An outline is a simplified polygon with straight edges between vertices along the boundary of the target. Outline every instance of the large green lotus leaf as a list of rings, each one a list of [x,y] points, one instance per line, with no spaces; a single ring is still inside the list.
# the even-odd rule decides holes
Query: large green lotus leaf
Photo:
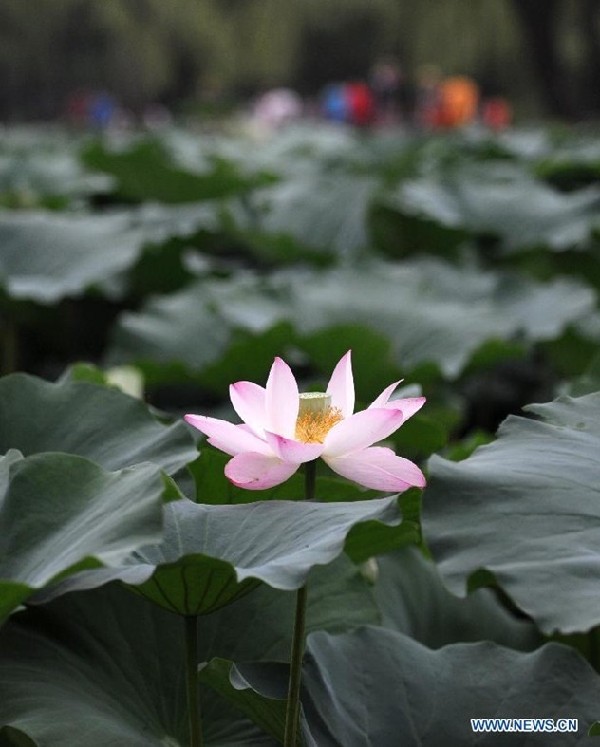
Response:
[[[121,564],[132,551],[159,539],[161,535],[163,483],[158,467],[150,464],[142,464],[117,472],[107,472],[92,462],[77,456],[47,453],[19,459],[12,452],[1,461],[0,531],[0,619],[8,614],[33,592],[57,577],[86,566],[112,566]]]
[[[145,203],[126,212],[132,227],[142,231],[146,244],[139,265],[134,268],[135,278],[144,291],[142,281],[150,279],[157,283],[158,279],[154,275],[162,271],[174,272],[180,282],[182,277],[189,281],[193,272],[206,270],[211,261],[207,255],[224,256],[228,263],[233,256],[244,255],[253,248],[240,239],[239,233],[232,224],[232,206],[247,204],[245,200],[225,202],[208,201],[170,205],[152,202]],[[164,287],[163,293],[177,286],[170,278],[163,278],[160,288]],[[192,253],[190,249],[196,249],[205,256],[199,257]],[[276,257],[283,261],[286,257]]]
[[[201,505],[184,499],[165,505],[165,524],[162,542],[137,551],[124,561],[121,568],[90,570],[68,578],[37,597],[39,602],[69,591],[93,588],[117,579],[129,584],[154,602],[174,612],[185,615],[207,614],[230,603],[262,582],[276,589],[293,590],[304,585],[311,567],[329,564],[343,552],[346,537],[354,526],[362,522],[375,520],[397,525],[400,521],[396,496],[387,498],[347,503],[321,503],[289,501],[263,501],[251,504],[225,505]]]
[[[555,336],[569,323],[584,316],[594,308],[595,293],[578,283],[562,280],[546,284],[522,280],[511,274],[483,272],[470,267],[455,267],[441,261],[420,260],[396,265],[373,263],[363,269],[344,269],[310,275],[285,275],[289,285],[287,300],[300,331],[311,331],[327,325],[357,323],[373,327],[390,338],[395,357],[401,364],[413,366],[426,362],[438,362],[446,373],[456,373],[479,346],[491,338],[508,338],[522,331],[528,339],[537,340]]]
[[[470,576],[480,570],[492,572],[498,583],[525,613],[531,616],[543,631],[584,631],[600,623],[600,600],[596,592],[600,546],[600,509],[598,476],[600,469],[600,392],[577,398],[560,398],[552,403],[526,406],[526,411],[539,418],[535,420],[511,416],[500,427],[496,442],[478,449],[466,460],[456,463],[433,456],[429,463],[429,484],[423,497],[423,533],[444,580],[455,594],[464,594]]]
[[[77,197],[108,192],[113,181],[108,175],[92,174],[85,171],[72,146],[68,148],[67,143],[55,143],[50,146],[32,142],[22,147],[11,149],[7,152],[0,154],[0,200],[7,194],[21,203],[26,202],[30,204],[56,197]]]
[[[451,260],[458,260],[461,250],[469,239],[469,234],[459,223],[450,225],[434,217],[417,210],[406,209],[401,198],[401,188],[396,188],[391,193],[383,191],[378,194],[369,215],[369,223],[374,247],[385,255],[394,258],[404,258],[418,254],[424,254],[442,257]],[[414,179],[418,175],[414,174],[404,175]]]
[[[249,717],[251,721],[273,737],[280,744],[284,742],[287,702],[287,682],[289,678],[289,666],[278,662],[258,664],[244,664],[243,669],[244,675],[230,660],[215,658],[199,670],[199,680],[215,690],[243,713]],[[297,735],[297,747],[318,747],[311,735],[301,709],[299,729],[301,733]]]
[[[400,525],[392,526],[373,520],[362,522],[351,529],[345,541],[345,552],[356,562],[361,562],[377,554],[391,550],[408,543],[414,544],[420,542],[420,489],[405,491],[398,499],[403,519]],[[206,446],[199,458],[189,466],[196,482],[197,498],[198,503],[225,504],[249,503],[257,499],[253,492],[234,487],[224,475],[224,466],[231,457]],[[319,501],[326,502],[361,501],[375,497],[378,493],[336,477],[318,476],[316,480],[316,496]],[[282,485],[260,492],[260,499],[267,501],[279,499],[304,500],[304,477],[297,473]]]
[[[342,269],[318,276],[302,278],[302,282],[290,283],[294,310],[303,331],[311,333],[326,325],[332,327],[352,323],[374,328],[391,341],[393,359],[405,369],[427,362],[439,363],[447,373],[457,373],[476,348],[487,338],[501,336],[505,329],[503,322],[494,313],[489,300],[494,286],[494,278],[466,271],[463,281],[469,304],[456,293],[456,270],[448,265],[413,263],[396,266],[381,263],[364,269]]]
[[[86,457],[112,471],[144,461],[154,462],[168,473],[173,473],[197,457],[197,451],[188,429],[181,422],[168,426],[163,425],[154,417],[143,403],[114,389],[85,382],[67,381],[52,383],[24,374],[13,374],[0,379],[0,454],[13,447],[27,456],[38,452],[59,451]]]
[[[311,122],[308,125],[298,122],[256,142],[250,148],[247,136],[235,137],[231,135],[198,138],[196,134],[177,129],[166,130],[160,137],[162,145],[176,166],[202,174],[208,171],[215,160],[233,163],[238,171],[248,177],[266,177],[294,180],[312,175],[329,175],[341,173],[356,175],[360,167],[363,174],[366,170],[363,166],[373,160],[371,142],[350,131],[340,131],[339,127]],[[379,166],[388,160],[389,154],[378,149],[375,173],[379,177]],[[387,140],[397,150],[398,137],[395,135]]]
[[[334,246],[324,246],[312,245],[291,233],[274,229],[271,233],[263,225],[265,218],[260,217],[264,209],[247,199],[231,200],[221,207],[221,215],[223,230],[222,235],[214,237],[207,250],[218,257],[224,255],[226,264],[222,265],[225,269],[230,269],[232,257],[243,258],[248,256],[254,260],[253,265],[268,267],[296,266],[302,264],[322,266],[331,264],[335,258]],[[192,261],[187,265],[203,270],[202,263]]]
[[[224,657],[234,656],[238,661],[253,661],[264,660],[285,661],[289,659],[292,630],[297,592],[276,590],[262,584],[256,591],[235,601],[231,605],[200,619],[200,637],[211,647],[200,654],[204,662],[215,656]],[[340,556],[327,566],[317,566],[312,569],[308,578],[307,632],[322,630],[339,633],[362,625],[379,624],[381,615],[375,600],[372,583],[365,579],[364,573],[344,555]],[[235,625],[230,621],[239,620]]]
[[[209,141],[179,131],[166,133],[167,137],[163,139],[176,161],[181,164],[203,164],[208,151],[220,158],[236,163],[243,173],[250,175],[265,173],[274,174],[281,177],[295,177],[301,172],[306,173],[328,172],[337,167],[346,170],[352,159],[360,158],[362,154],[356,134],[326,124],[311,122],[308,126],[300,122],[274,133],[255,147],[249,148],[247,137],[214,137]]]
[[[87,216],[18,211],[0,216],[0,279],[10,297],[30,300],[45,304],[52,304],[67,296],[81,296],[88,286],[99,283],[130,267],[136,260],[141,250],[144,236],[142,230],[133,228],[127,215]]]
[[[545,284],[524,281],[507,274],[483,272],[467,267],[454,267],[442,261],[421,260],[395,265],[384,263],[371,263],[363,268],[344,268],[318,274],[282,273],[279,285],[286,288],[286,305],[299,332],[308,335],[328,326],[334,329],[351,323],[373,328],[390,340],[393,360],[405,371],[427,363],[436,363],[447,377],[457,375],[481,346],[490,339],[510,339],[520,332],[528,339],[537,340],[555,336],[569,323],[589,313],[594,305],[595,293],[579,284],[564,279]]]
[[[492,234],[499,237],[504,248],[510,251],[542,245],[556,251],[586,246],[592,232],[599,224],[600,190],[592,188],[568,194],[562,194],[528,175],[522,168],[512,164],[488,163],[466,166],[456,173],[439,178],[426,177],[404,183],[388,201],[409,216],[419,215],[452,229],[463,228],[475,234]]]
[[[189,744],[187,736],[182,636],[183,621],[120,589],[108,588],[97,592],[68,596],[49,606],[16,616],[0,635],[0,658],[3,674],[0,690],[0,723],[19,729],[41,746],[106,747],[184,747]],[[207,745],[230,747],[234,744],[271,747],[273,741],[260,737],[259,731],[246,723],[238,723],[236,732],[239,740],[213,738],[211,726],[211,702],[203,703]]]
[[[552,149],[548,148],[544,156],[535,164],[535,174],[540,178],[548,181],[566,191],[589,184],[599,183],[600,179],[600,147],[597,138],[578,135],[558,144]]]
[[[562,191],[569,191],[597,184],[600,180],[600,157],[597,156],[596,161],[584,161],[555,159],[548,159],[537,164],[535,170],[536,176],[551,184]]]
[[[22,731],[13,727],[5,726],[0,729],[0,747],[36,747],[37,743],[32,740]]]
[[[123,314],[117,327],[109,357],[112,362],[132,361],[183,365],[189,372],[201,372],[226,352],[240,330],[258,338],[277,323],[286,322],[307,339],[328,329],[333,331],[353,325],[374,330],[390,341],[392,360],[405,371],[426,363],[436,363],[447,376],[456,376],[480,347],[489,339],[510,339],[520,332],[529,340],[552,339],[568,325],[593,310],[595,293],[578,283],[561,279],[545,284],[517,279],[514,275],[486,272],[466,267],[454,267],[443,261],[422,260],[398,265],[379,262],[318,272],[297,270],[276,272],[264,280],[250,275],[229,280],[203,280],[172,296],[151,301],[139,312]]]
[[[520,650],[530,650],[539,645],[541,637],[531,622],[519,619],[502,604],[491,589],[478,589],[462,599],[451,594],[443,584],[435,565],[424,557],[420,549],[415,547],[406,547],[394,552],[378,557],[376,561],[378,570],[374,591],[378,606],[381,611],[383,626],[396,630],[431,648],[437,648],[452,643],[488,640]]]
[[[420,511],[421,503],[421,489],[411,488],[398,497],[398,503],[402,513],[402,523],[396,526],[391,526],[375,521],[368,521],[355,526],[348,535],[345,546],[345,551],[352,560],[358,563],[363,562],[376,555],[389,552],[405,545],[419,544],[421,540]]]
[[[291,624],[294,618],[295,592],[279,592],[263,586],[251,595],[245,597],[217,613],[203,619],[200,637],[205,636],[211,643],[210,649],[204,648],[200,655],[208,662],[214,657],[228,658],[233,656],[240,661],[288,661],[291,642]],[[339,633],[367,624],[378,624],[380,617],[370,585],[347,558],[341,556],[329,566],[314,568],[310,575],[308,584],[307,633],[321,629]],[[233,736],[239,727],[239,712],[236,708],[232,713],[221,699],[219,710],[213,705],[212,719],[224,732],[232,735],[232,744],[237,744]],[[233,626],[229,620],[237,620]],[[212,626],[206,630],[205,624]]]
[[[441,745],[532,745],[540,742],[558,747],[587,744],[586,728],[596,717],[600,678],[576,652],[564,646],[550,643],[531,653],[521,653],[490,642],[448,645],[435,652],[398,632],[374,627],[366,627],[338,636],[319,631],[309,636],[303,671],[303,723],[306,747],[361,747],[366,744],[382,747],[437,747]],[[200,674],[200,679],[216,689],[281,742],[283,734],[282,701],[286,692],[286,670],[281,664],[233,664],[229,661],[214,660]],[[503,718],[578,719],[575,733],[512,734],[508,743],[506,735],[475,733],[471,727],[471,718]]]
[[[300,174],[255,193],[253,199],[255,220],[237,224],[239,228],[272,236],[285,235],[293,238],[299,245],[318,250],[334,251],[341,256],[354,256],[368,245],[366,229],[367,208],[378,183],[374,178],[354,174],[351,179],[346,172],[334,175]]]
[[[495,137],[495,141],[507,154],[521,162],[527,163],[545,157],[556,149],[556,143],[548,128],[532,127],[521,127],[511,128],[503,132],[498,133]]]
[[[276,590],[262,584],[258,589],[210,615],[202,617],[200,624],[200,638],[208,648],[201,652],[201,659],[207,661],[214,656],[225,657],[233,655],[240,661],[263,660],[287,661],[289,657],[293,621],[296,601],[296,592]],[[325,629],[336,633],[346,631],[362,625],[379,624],[381,615],[374,597],[372,584],[364,577],[364,573],[343,554],[326,566],[315,566],[310,572],[308,580],[307,632]]]
[[[209,254],[218,256],[224,253],[229,257],[232,243],[222,234],[221,206],[211,202],[171,205],[147,203],[128,211],[132,228],[140,228],[145,238],[144,248],[137,262],[120,281],[134,298],[143,298],[152,293],[167,294],[178,290],[195,279],[193,267],[206,269],[217,261],[210,258]]]
[[[455,597],[444,587],[434,566],[417,548],[409,547],[377,558],[377,579],[373,589],[384,627],[400,632],[433,649],[452,643],[488,640],[522,650],[531,650],[540,644],[541,637],[532,624],[519,620],[502,606],[492,591],[485,589],[475,591],[465,600]],[[265,669],[263,665],[254,670],[246,665],[243,670],[250,680],[251,685],[230,662],[215,659],[201,671],[201,679],[233,702],[256,723],[275,737],[283,733],[287,676],[287,670],[283,665],[275,664]]]
[[[183,620],[114,584],[98,590],[64,596],[44,606],[14,616],[0,633],[0,727],[5,724],[21,730],[45,747],[121,747],[127,745],[174,747],[187,745],[184,707]],[[198,640],[200,662],[229,655],[245,662],[288,658],[295,599],[294,592],[280,592],[264,587],[227,608],[200,620]],[[311,572],[307,629],[343,630],[356,625],[377,622],[377,613],[370,590],[349,562],[339,559],[330,566]],[[207,689],[200,694],[207,743],[211,747],[270,746],[275,744]]]
[[[161,244],[174,237],[188,237],[197,233],[202,230],[215,232],[220,228],[219,208],[212,203],[203,202],[177,205],[169,205],[149,202],[127,212],[132,227],[141,229],[147,242],[153,244]]]
[[[214,204],[196,203],[179,205],[150,204],[101,216],[81,215],[73,216],[36,212],[21,212],[4,216],[0,220],[0,275],[11,297],[53,304],[65,296],[81,295],[89,285],[93,284],[112,297],[123,295],[128,281],[141,290],[148,286],[168,290],[180,287],[193,276],[184,267],[183,253],[192,237],[197,248],[203,248],[202,236],[216,234],[221,225],[219,210]],[[125,279],[124,270],[132,273]],[[156,277],[162,273],[173,277]]]
[[[490,642],[448,645],[435,652],[396,632],[368,626],[351,633],[335,636],[317,631],[309,637],[303,676],[305,692],[303,704],[312,735],[318,747],[357,747],[370,744],[380,747],[437,747],[441,744],[466,746],[506,744],[505,738],[471,732],[470,718],[505,717],[577,718],[583,727],[575,734],[543,734],[543,745],[562,747],[587,743],[584,726],[594,720],[600,695],[600,678],[578,654],[566,647],[551,643],[528,654],[504,648]],[[512,734],[509,743],[513,745],[539,744],[540,735]]]
[[[134,360],[164,364],[182,362],[189,371],[201,371],[217,361],[235,341],[234,330],[240,330],[255,335],[265,332],[282,320],[281,304],[258,287],[254,278],[239,276],[227,281],[202,281],[176,294],[150,300],[141,313],[126,312],[121,316],[108,359],[117,362]]]
[[[82,154],[84,165],[115,177],[115,193],[122,198],[139,201],[156,200],[166,203],[181,203],[220,198],[248,190],[256,181],[243,176],[233,164],[214,158],[204,160],[202,172],[199,168],[194,172],[183,168],[172,162],[164,148],[156,141],[146,139],[126,149],[112,149],[99,142],[89,145]]]

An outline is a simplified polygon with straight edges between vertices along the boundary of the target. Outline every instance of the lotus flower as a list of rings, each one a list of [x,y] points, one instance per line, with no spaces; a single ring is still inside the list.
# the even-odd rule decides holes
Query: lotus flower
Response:
[[[350,350],[336,364],[325,393],[315,392],[299,394],[298,385],[290,368],[281,358],[275,358],[265,388],[251,382],[241,381],[230,386],[231,403],[243,423],[237,424],[205,416],[189,414],[184,419],[206,435],[210,444],[233,457],[225,466],[225,475],[236,486],[252,490],[267,489],[282,483],[295,473],[303,463],[322,458],[334,472],[365,487],[388,492],[401,492],[412,486],[424,487],[425,479],[420,469],[412,462],[396,455],[391,448],[372,445],[387,438],[423,406],[424,397],[389,400],[399,382],[390,385],[363,411],[353,413],[355,397]]]

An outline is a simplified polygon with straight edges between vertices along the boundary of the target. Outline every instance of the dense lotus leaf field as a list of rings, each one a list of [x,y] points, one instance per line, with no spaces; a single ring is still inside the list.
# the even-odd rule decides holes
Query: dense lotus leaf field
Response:
[[[109,133],[103,139],[49,128],[14,128],[0,132],[0,712],[0,747],[265,746],[283,744],[296,591],[308,588],[300,725],[294,744],[310,747],[408,747],[587,744],[600,711],[600,138],[584,131],[532,128],[495,134],[476,131],[436,136],[386,132],[369,134],[311,124],[282,132],[267,140],[175,129],[153,134]],[[424,471],[428,486],[394,493],[360,487],[318,462],[314,500],[305,501],[306,483],[301,470],[282,483],[259,491],[234,486],[223,473],[229,458],[183,420],[185,412],[238,421],[229,399],[229,385],[240,380],[264,384],[276,355],[290,363],[302,391],[324,390],[333,367],[350,350],[359,411],[392,382],[403,380],[395,397],[426,398],[426,404],[384,442]],[[475,733],[470,718],[542,719],[543,733]],[[187,702],[197,686],[202,737],[193,734]]]

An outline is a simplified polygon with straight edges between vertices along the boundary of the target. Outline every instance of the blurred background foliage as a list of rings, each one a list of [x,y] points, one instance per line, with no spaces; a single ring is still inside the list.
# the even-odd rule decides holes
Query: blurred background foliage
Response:
[[[600,3],[596,0],[427,0],[412,4],[398,0],[174,0],[52,0],[2,0],[0,11],[0,118],[11,121],[29,118],[51,119],[63,114],[67,95],[81,86],[108,90],[134,111],[153,100],[170,106],[181,102],[202,103],[208,108],[275,85],[292,85],[305,95],[315,94],[329,81],[365,76],[372,65],[384,55],[394,55],[411,78],[423,64],[436,64],[446,74],[465,73],[476,77],[485,93],[508,95],[522,116],[586,117],[600,112]]]

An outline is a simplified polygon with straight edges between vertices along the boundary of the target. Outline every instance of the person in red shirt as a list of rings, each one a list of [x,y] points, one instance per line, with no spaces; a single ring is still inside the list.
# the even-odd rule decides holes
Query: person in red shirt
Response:
[[[368,126],[374,121],[375,113],[375,103],[373,95],[368,85],[362,82],[355,82],[346,84],[346,94],[348,105],[349,118],[351,123],[357,126],[362,127]]]

